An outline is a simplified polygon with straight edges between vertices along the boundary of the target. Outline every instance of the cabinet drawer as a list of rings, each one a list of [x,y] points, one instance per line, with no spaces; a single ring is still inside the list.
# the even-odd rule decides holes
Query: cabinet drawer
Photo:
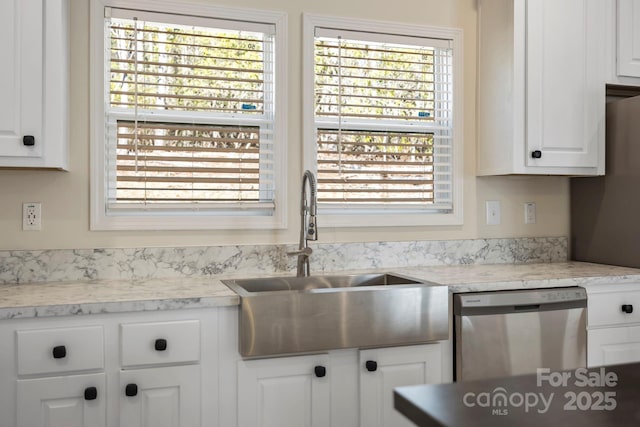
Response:
[[[127,324],[121,324],[121,361],[123,367],[132,366],[194,362],[198,362],[200,358],[200,322],[196,320]]]
[[[24,375],[41,374],[98,369],[104,369],[104,342],[102,326],[92,326],[88,327],[78,327],[32,330],[16,330],[17,342],[18,375]]]
[[[626,327],[602,328],[588,331],[587,367],[604,366],[640,362],[640,326],[630,326]]]
[[[588,327],[611,325],[625,325],[635,323],[640,323],[640,291],[627,291],[623,292],[597,293],[588,295]],[[625,310],[632,311],[629,313],[623,311],[623,305]]]

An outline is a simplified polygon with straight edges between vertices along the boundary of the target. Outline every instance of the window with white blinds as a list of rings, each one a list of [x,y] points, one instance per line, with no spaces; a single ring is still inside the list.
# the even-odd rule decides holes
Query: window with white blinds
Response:
[[[176,212],[187,211],[271,215],[275,207],[274,114],[274,25],[121,9],[108,7],[105,20],[105,101],[107,161],[107,209],[113,211]]]
[[[374,32],[339,30],[332,28],[314,27],[314,135],[319,198],[322,207],[333,212],[381,209],[385,211],[449,213],[453,208],[453,47],[449,40]]]

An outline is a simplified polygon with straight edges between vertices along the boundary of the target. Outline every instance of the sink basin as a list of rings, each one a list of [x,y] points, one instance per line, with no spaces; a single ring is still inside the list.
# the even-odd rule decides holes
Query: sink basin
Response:
[[[361,348],[415,344],[448,339],[449,333],[449,299],[447,287],[393,274],[365,274],[359,275],[259,278],[222,281],[240,296],[239,348],[243,357],[255,357],[285,354],[314,352],[345,348]]]
[[[365,274],[361,275],[316,276],[304,277],[285,277],[263,278],[223,281],[241,296],[255,293],[285,291],[311,291],[323,289],[337,289],[370,286],[383,286],[407,284],[417,284],[422,282],[412,279],[390,274]]]

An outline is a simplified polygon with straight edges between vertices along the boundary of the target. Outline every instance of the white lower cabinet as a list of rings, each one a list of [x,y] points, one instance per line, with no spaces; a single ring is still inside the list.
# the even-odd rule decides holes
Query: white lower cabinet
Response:
[[[218,309],[152,312],[68,316],[43,319],[34,318],[0,321],[0,342],[8,343],[0,348],[0,427],[185,427],[218,427]]]
[[[120,427],[200,427],[200,370],[198,365],[183,366],[152,368],[120,371]]]
[[[330,363],[328,354],[242,361],[238,364],[238,427],[330,427],[331,406],[330,401]]]
[[[393,408],[393,389],[396,387],[423,384],[442,383],[441,356],[440,346],[438,344],[376,349],[360,351],[360,427],[410,427],[414,424]]]
[[[393,408],[393,388],[408,385],[442,382],[442,353],[440,343],[433,344],[362,350],[341,350],[324,354],[238,361],[238,427],[403,427],[413,425]]]
[[[640,284],[610,284],[585,286],[588,294],[587,337],[587,367],[594,367],[636,362],[640,362],[640,292],[638,291]]]
[[[590,367],[620,364],[636,362],[640,362],[640,325],[633,327],[619,327],[590,330],[588,336],[588,364]]]
[[[451,365],[447,352],[448,342],[387,348],[335,350],[319,354],[243,360],[238,351],[238,307],[222,307],[213,309],[69,316],[64,317],[0,320],[0,373],[0,427],[365,427],[401,427],[410,425],[393,407],[393,388],[406,385],[441,382],[450,378],[447,372]]]
[[[33,427],[106,427],[106,390],[105,373],[92,374],[19,380],[17,382],[17,426]]]

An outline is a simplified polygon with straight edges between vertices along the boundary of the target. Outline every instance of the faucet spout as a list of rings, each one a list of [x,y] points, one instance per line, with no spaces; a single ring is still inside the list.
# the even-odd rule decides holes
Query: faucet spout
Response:
[[[310,240],[317,241],[317,225],[316,221],[317,211],[317,192],[316,181],[313,173],[308,170],[306,170],[303,177],[301,199],[302,197],[301,212],[301,231],[306,231],[304,235],[300,235],[305,238],[305,243]],[[307,182],[309,187],[309,201],[307,204],[307,195],[306,186]],[[307,219],[307,214],[309,215]]]
[[[303,176],[301,194],[301,217],[299,246],[298,251],[289,253],[289,255],[298,255],[297,266],[297,277],[306,277],[310,275],[310,265],[309,258],[312,252],[311,248],[307,245],[309,241],[316,241],[318,237],[316,216],[317,218],[317,190],[315,177],[311,171],[306,170]]]

